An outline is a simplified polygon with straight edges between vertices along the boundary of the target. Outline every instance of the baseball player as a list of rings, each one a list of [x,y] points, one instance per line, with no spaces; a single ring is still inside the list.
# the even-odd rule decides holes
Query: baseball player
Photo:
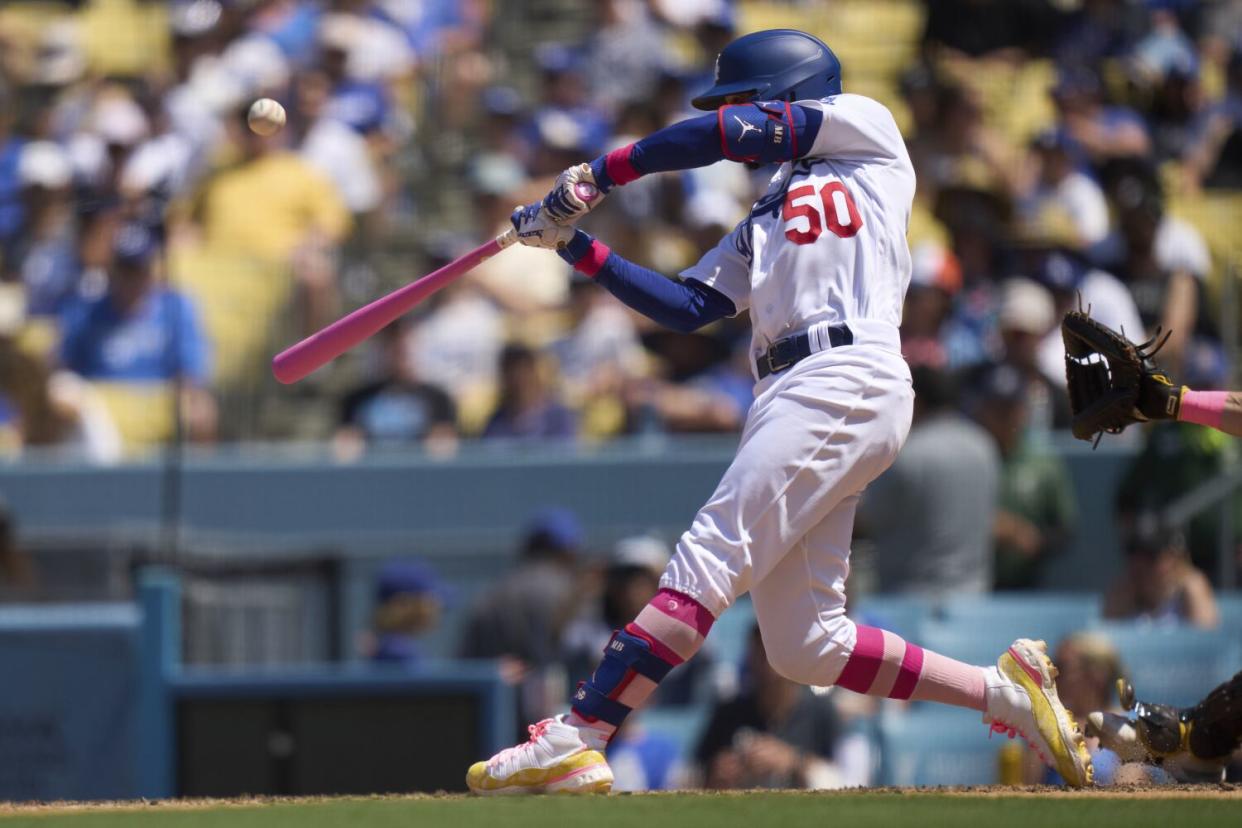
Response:
[[[733,463],[678,545],[656,595],[631,623],[615,633],[593,675],[577,688],[570,713],[529,726],[530,740],[469,768],[467,786],[476,793],[608,791],[613,778],[603,754],[613,733],[631,711],[642,705],[669,670],[695,655],[717,616],[749,590],[768,658],[776,671],[797,682],[899,699],[930,700],[979,710],[995,731],[1021,735],[1074,786],[1090,785],[1093,773],[1083,737],[1056,695],[1054,669],[1042,643],[1019,638],[991,667],[969,666],[909,643],[890,632],[857,624],[845,616],[845,587],[854,514],[862,490],[891,464],[910,428],[913,395],[909,370],[901,355],[898,324],[912,264],[905,236],[915,188],[915,174],[896,124],[884,105],[841,90],[839,60],[823,42],[801,31],[777,30],[749,34],[727,45],[716,62],[716,84],[692,103],[709,114],[681,122],[563,173],[547,198],[513,213],[521,243],[550,249],[633,308],[667,326],[684,332],[749,309],[756,394]],[[602,195],[643,175],[703,166],[723,160],[780,166],[747,218],[675,281],[624,260],[572,224],[599,202],[580,197],[581,184],[593,184]]]

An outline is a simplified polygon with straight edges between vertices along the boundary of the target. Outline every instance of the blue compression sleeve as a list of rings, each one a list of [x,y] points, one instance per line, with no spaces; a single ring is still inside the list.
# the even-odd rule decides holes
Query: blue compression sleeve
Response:
[[[781,102],[766,102],[722,106],[715,114],[700,116],[666,127],[639,141],[613,151],[590,162],[594,176],[601,190],[606,192],[614,186],[628,183],[645,174],[703,167],[724,159],[753,163],[783,162],[801,157],[809,151],[822,123],[822,113],[815,109]]]
[[[627,305],[660,324],[677,331],[688,333],[719,319],[737,313],[733,302],[722,293],[695,280],[677,281],[671,280],[656,272],[635,264],[611,252],[606,246],[579,229],[573,238],[558,254],[582,273],[589,276]]]

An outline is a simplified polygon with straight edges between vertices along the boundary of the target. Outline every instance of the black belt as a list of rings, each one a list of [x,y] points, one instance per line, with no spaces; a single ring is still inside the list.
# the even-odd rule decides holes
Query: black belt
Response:
[[[810,335],[806,332],[776,340],[766,352],[757,357],[756,361],[758,376],[761,381],[770,374],[779,373],[791,367],[814,352],[811,347]],[[830,327],[828,331],[830,346],[834,348],[853,344],[854,338],[852,332],[845,324]]]

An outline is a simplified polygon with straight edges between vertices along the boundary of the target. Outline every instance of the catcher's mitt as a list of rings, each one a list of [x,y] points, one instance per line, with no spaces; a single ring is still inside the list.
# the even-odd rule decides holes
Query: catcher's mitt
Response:
[[[1066,377],[1072,412],[1072,430],[1075,438],[1097,441],[1104,432],[1118,433],[1133,423],[1176,418],[1184,388],[1173,385],[1152,360],[1168,338],[1168,333],[1161,339],[1159,330],[1150,340],[1137,344],[1090,317],[1088,312],[1070,311],[1064,317],[1061,328],[1065,349]]]

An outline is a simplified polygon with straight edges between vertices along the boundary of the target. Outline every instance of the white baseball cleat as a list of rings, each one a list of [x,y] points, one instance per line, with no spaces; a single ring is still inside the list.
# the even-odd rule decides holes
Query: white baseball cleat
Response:
[[[503,750],[487,761],[476,763],[469,769],[466,780],[470,791],[479,795],[558,793],[606,793],[611,790],[613,775],[603,754],[591,748],[581,740],[577,728],[563,722],[562,716],[544,720],[528,727],[530,738],[525,743]]]
[[[986,710],[983,721],[991,724],[994,732],[1008,733],[1010,739],[1019,734],[1047,765],[1056,770],[1071,787],[1089,787],[1093,781],[1093,768],[1085,740],[1072,715],[1059,700],[1055,686],[1056,668],[1046,654],[1046,643],[1019,638],[998,660],[996,671],[986,671]]]

